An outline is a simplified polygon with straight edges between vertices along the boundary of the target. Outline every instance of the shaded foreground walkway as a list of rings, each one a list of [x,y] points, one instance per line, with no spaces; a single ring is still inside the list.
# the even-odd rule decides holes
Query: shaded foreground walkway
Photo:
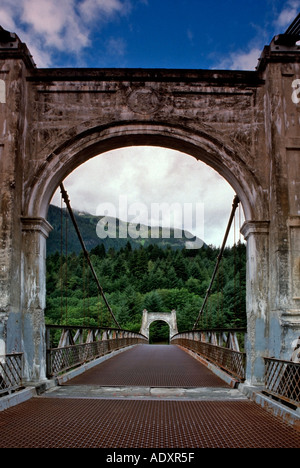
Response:
[[[205,367],[176,346],[159,346],[139,345],[105,361],[94,368],[71,380],[67,384],[0,413],[0,447],[73,448],[168,448],[181,449],[216,448],[300,448],[300,433],[246,398],[236,390],[231,389]],[[158,391],[155,395],[146,396],[143,392],[147,387],[157,387]],[[182,386],[189,389],[192,396],[186,395],[182,398],[179,393]],[[116,393],[116,387],[128,388],[124,394]],[[163,394],[167,387],[167,398]],[[171,391],[175,391],[174,398]]]

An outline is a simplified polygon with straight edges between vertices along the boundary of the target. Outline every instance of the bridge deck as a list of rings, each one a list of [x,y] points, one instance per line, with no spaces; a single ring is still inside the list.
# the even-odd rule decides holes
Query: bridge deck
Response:
[[[106,361],[99,366],[90,370],[68,382],[69,385],[77,385],[122,386],[173,387],[225,387],[224,382],[210,371],[175,345],[140,345],[129,350]]]
[[[67,384],[0,413],[0,448],[25,448],[30,447],[45,448],[74,447],[97,448],[206,448],[300,448],[300,433],[246,398],[236,390],[232,390],[197,361],[175,346],[147,346],[141,345],[123,352],[71,381]],[[181,398],[179,393],[172,397],[174,386],[179,392],[182,385],[192,392],[198,390],[190,397]],[[154,396],[145,397],[141,388],[146,386],[158,387],[159,393]],[[115,397],[114,388],[121,386],[132,386],[125,395]],[[164,397],[163,387],[173,387],[168,389],[168,397]]]

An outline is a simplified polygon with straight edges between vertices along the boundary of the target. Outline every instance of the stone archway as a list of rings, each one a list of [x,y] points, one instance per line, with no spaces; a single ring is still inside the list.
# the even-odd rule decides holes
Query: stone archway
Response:
[[[254,316],[250,312],[248,322],[251,329],[251,340],[248,344],[249,354],[253,358],[248,360],[249,380],[257,379],[259,383],[263,377],[263,366],[257,373],[254,369],[256,360],[262,361],[262,356],[266,354],[269,345],[267,337],[265,342],[257,340],[258,330],[256,326],[256,319],[262,315],[267,318],[269,305],[266,295],[268,287],[264,284],[269,282],[269,266],[267,258],[269,247],[269,234],[268,205],[265,199],[265,193],[258,181],[256,176],[248,166],[242,163],[240,156],[242,149],[238,144],[239,154],[221,140],[221,133],[217,136],[215,131],[208,133],[208,128],[201,132],[189,128],[170,121],[162,124],[140,122],[128,123],[120,122],[109,125],[103,129],[96,127],[85,133],[80,133],[60,147],[55,149],[46,159],[47,163],[37,168],[36,176],[30,176],[25,192],[25,204],[29,215],[22,217],[24,238],[30,236],[33,243],[37,243],[44,253],[46,248],[46,231],[51,228],[45,220],[50,200],[59,183],[72,171],[87,160],[106,151],[117,148],[136,145],[161,146],[181,151],[207,163],[228,181],[235,190],[242,202],[246,220],[242,230],[248,245],[247,254],[249,259],[255,259],[255,265],[248,262],[247,292],[249,303],[254,299],[256,311]],[[33,266],[36,270],[29,275],[33,278],[38,277],[42,279],[45,277],[44,262],[34,263],[32,258],[26,254],[24,258],[29,260],[29,269]],[[261,265],[263,276],[263,282],[257,275],[257,264]],[[38,321],[42,321],[42,308],[38,307]],[[260,328],[268,327],[267,319],[260,322]],[[25,226],[34,226],[37,221],[37,227],[29,229]],[[45,285],[41,283],[41,293],[43,293]],[[42,262],[45,253],[38,257]],[[43,226],[43,230],[39,232],[41,222]],[[258,343],[262,351],[257,350]],[[27,286],[27,293],[32,290]],[[36,341],[42,342],[39,336]],[[252,310],[253,304],[247,309]],[[80,129],[73,130],[75,134]],[[30,296],[30,305],[32,300]]]
[[[169,326],[169,342],[173,336],[178,333],[177,323],[176,312],[177,311],[173,310],[169,313],[163,312],[149,312],[145,309],[143,312],[142,321],[141,326],[140,333],[147,337],[149,340],[149,334],[150,336],[149,330],[152,323],[158,321],[162,321],[166,322]]]
[[[76,168],[92,157],[110,150],[126,146],[162,146],[186,153],[208,164],[229,182],[241,200],[246,220],[242,232],[247,242],[247,321],[248,331],[247,354],[247,380],[254,384],[263,382],[263,355],[289,359],[292,353],[292,343],[300,334],[300,293],[299,264],[300,200],[296,193],[300,183],[299,166],[300,147],[299,132],[299,104],[292,99],[294,80],[300,78],[299,52],[296,46],[282,46],[274,41],[263,52],[258,69],[254,72],[201,70],[123,70],[37,69],[26,46],[17,36],[13,48],[4,43],[0,43],[0,174],[1,204],[0,233],[1,242],[0,299],[0,349],[2,353],[24,351],[25,380],[40,380],[45,378],[46,355],[44,333],[46,238],[51,228],[46,220],[50,199],[61,181]]]

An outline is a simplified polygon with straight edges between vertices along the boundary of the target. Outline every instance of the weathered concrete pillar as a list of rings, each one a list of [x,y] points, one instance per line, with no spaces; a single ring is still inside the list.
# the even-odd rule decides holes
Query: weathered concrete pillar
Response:
[[[293,344],[300,335],[300,98],[300,62],[299,47],[295,44],[286,44],[286,37],[278,36],[263,51],[258,70],[265,81],[264,113],[265,117],[265,142],[269,163],[269,214],[270,218],[269,241],[269,285],[268,298],[269,302],[268,347],[268,352],[266,356],[290,360],[293,352]]]
[[[23,253],[22,224],[21,222],[23,194],[23,182],[26,154],[29,150],[27,140],[28,135],[27,120],[27,109],[28,103],[26,78],[29,72],[34,66],[29,51],[16,35],[7,33],[1,34],[0,41],[0,241],[1,245],[0,254],[0,354],[15,352],[24,352],[26,373],[25,378],[30,379],[34,378],[35,371],[29,370],[31,364],[27,360],[30,353],[24,349],[24,343],[28,343],[27,337],[24,336],[24,330],[28,330],[23,314],[26,301],[24,289],[24,281],[28,281],[23,269],[24,265],[28,265],[30,260]],[[26,250],[33,260],[35,253],[32,244]],[[38,278],[30,278],[38,285]],[[39,357],[32,360],[37,362]]]
[[[47,221],[41,218],[22,218],[22,256],[21,260],[22,272],[22,288],[23,292],[22,309],[22,337],[24,357],[24,379],[31,381],[40,381],[46,379],[46,352],[45,325],[44,316],[46,292],[46,240],[49,234],[51,227]]]
[[[263,357],[268,355],[269,298],[269,223],[261,221],[246,222],[241,228],[241,232],[247,241],[247,307],[247,341],[246,345],[247,361],[246,377],[247,381],[253,385],[259,385],[263,383],[264,379],[264,362]]]

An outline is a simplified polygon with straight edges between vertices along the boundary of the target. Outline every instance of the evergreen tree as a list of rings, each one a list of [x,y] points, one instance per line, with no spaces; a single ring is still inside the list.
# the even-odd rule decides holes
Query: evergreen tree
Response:
[[[141,323],[142,310],[170,312],[174,308],[177,313],[179,330],[187,329],[193,326],[208,288],[219,250],[211,246],[192,252],[185,250],[173,250],[169,247],[164,249],[156,245],[143,246],[133,249],[129,241],[123,248],[118,250],[111,248],[107,251],[100,245],[90,251],[91,259],[100,283],[119,322],[125,328],[138,331]],[[82,253],[65,256],[58,253],[47,256],[47,297],[46,322],[59,324],[67,319],[69,323],[82,325],[84,320],[102,326],[111,324],[111,318],[99,297],[99,293],[86,261]],[[239,244],[234,248],[226,248],[220,265],[219,272],[214,282],[209,303],[204,311],[203,322],[206,326],[219,327],[244,327],[246,323],[246,303],[245,299],[246,279],[246,252],[245,245]]]

